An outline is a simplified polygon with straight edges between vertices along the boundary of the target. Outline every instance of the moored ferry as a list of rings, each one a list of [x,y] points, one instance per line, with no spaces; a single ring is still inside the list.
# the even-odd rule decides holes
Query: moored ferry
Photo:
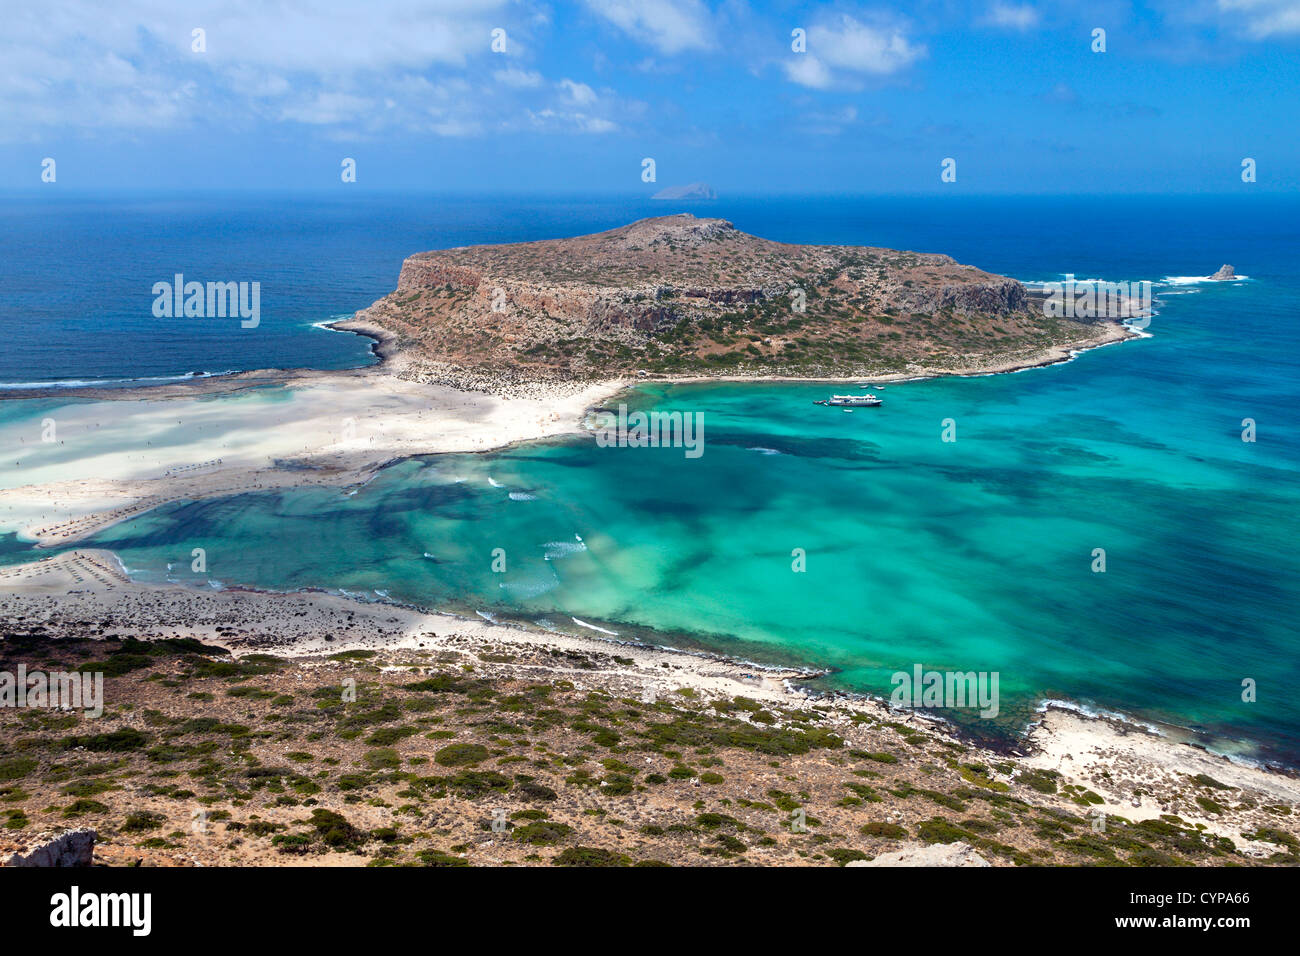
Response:
[[[870,393],[861,395],[832,395],[830,399],[817,401],[813,403],[826,406],[851,408],[862,407],[876,407],[882,405],[882,400]]]

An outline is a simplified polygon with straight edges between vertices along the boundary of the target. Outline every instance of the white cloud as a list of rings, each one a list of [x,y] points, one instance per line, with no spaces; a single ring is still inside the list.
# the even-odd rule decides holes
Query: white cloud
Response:
[[[595,91],[590,86],[565,78],[557,85],[566,92],[570,101],[577,105],[589,105],[595,102],[597,98]]]
[[[494,71],[493,76],[500,84],[517,89],[528,88],[536,88],[542,86],[543,78],[541,74],[535,71],[522,70],[514,67],[507,69]]]
[[[528,111],[528,115],[534,127],[541,130],[586,133],[606,133],[615,131],[619,128],[613,121],[603,117],[593,116],[583,112],[558,110],[548,108],[538,111]]]
[[[286,105],[280,112],[280,118],[312,125],[330,125],[353,122],[366,116],[376,108],[375,102],[368,98],[348,94],[322,92],[300,102]]]
[[[598,91],[586,84],[565,77],[553,86],[559,94],[555,102],[543,109],[526,111],[531,128],[552,132],[599,134],[614,132],[621,128],[617,119],[644,115],[645,103],[620,98],[614,90],[605,87]]]
[[[603,118],[595,117],[580,117],[580,121],[584,132],[598,133],[614,132],[618,127],[614,122]]]
[[[468,137],[480,135],[483,131],[482,124],[472,119],[460,118],[455,119],[435,120],[428,125],[428,130],[442,137]]]
[[[1246,34],[1258,40],[1274,36],[1300,34],[1300,0],[1218,0],[1219,11],[1232,14],[1232,20],[1244,26]]]
[[[827,111],[811,111],[798,115],[799,129],[813,135],[839,135],[846,127],[859,123],[858,109],[850,104],[838,109]]]
[[[372,130],[379,124],[414,120],[427,130],[417,101],[380,111],[374,98],[430,73],[454,71],[507,60],[490,52],[491,28],[510,21],[517,0],[387,0],[379,5],[333,0],[306,5],[288,0],[116,0],[109,13],[100,0],[49,0],[6,8],[0,42],[0,139],[30,139],[48,131],[138,130],[185,126],[200,116],[209,121],[243,123],[251,117],[313,125],[356,124]],[[482,97],[446,106],[441,128],[465,130],[478,120]],[[532,73],[507,69],[517,88],[528,88]],[[206,53],[191,50],[193,29],[205,30]],[[511,59],[523,47],[511,33]]]
[[[783,64],[789,80],[804,86],[819,89],[827,89],[834,85],[833,77],[829,68],[820,60],[816,57],[806,53],[797,56]]]
[[[998,2],[993,4],[982,22],[1001,28],[1023,31],[1031,29],[1039,23],[1040,17],[1039,10],[1028,4],[1020,5]]]
[[[715,31],[708,8],[698,0],[585,0],[587,7],[638,41],[652,45],[662,53],[670,55],[691,50],[707,50],[713,48]]]
[[[842,14],[837,17],[822,21],[807,28],[807,53],[789,55],[783,64],[787,77],[800,85],[821,89],[855,84],[855,78],[864,74],[885,75],[904,69],[926,54],[926,47],[909,40],[901,27],[873,25],[861,22],[848,14]]]
[[[283,75],[258,68],[236,66],[226,71],[226,78],[231,91],[240,95],[258,99],[282,97],[290,93],[293,86]]]

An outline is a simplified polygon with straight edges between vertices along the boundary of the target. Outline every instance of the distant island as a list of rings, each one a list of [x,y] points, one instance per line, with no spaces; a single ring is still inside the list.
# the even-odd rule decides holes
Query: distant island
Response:
[[[582,381],[638,374],[689,377],[844,378],[1000,371],[1060,361],[1073,350],[1117,341],[1131,334],[1115,320],[1048,317],[1040,299],[1016,280],[957,263],[949,256],[869,247],[785,244],[745,234],[726,220],[681,214],[647,219],[594,235],[514,244],[474,246],[414,254],[404,261],[396,291],[336,327],[368,333],[386,339],[399,375],[419,381],[448,381],[448,375],[478,377],[484,381]]]
[[[667,187],[654,194],[650,199],[659,200],[713,200],[717,198],[717,194],[711,186],[705,183],[693,183],[688,185]]]

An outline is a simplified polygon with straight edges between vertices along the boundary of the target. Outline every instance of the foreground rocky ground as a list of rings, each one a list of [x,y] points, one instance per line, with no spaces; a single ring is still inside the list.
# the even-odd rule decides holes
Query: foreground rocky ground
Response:
[[[972,747],[922,723],[819,701],[783,704],[768,693],[726,695],[651,677],[645,656],[625,657],[617,646],[583,650],[446,635],[433,647],[358,648],[296,657],[241,653],[190,638],[95,640],[12,633],[0,646],[0,669],[103,671],[107,706],[101,718],[40,708],[0,709],[0,859],[39,832],[89,826],[99,831],[95,862],[112,865],[839,865],[928,846],[963,843],[994,865],[1243,865],[1300,863],[1300,842],[1290,805],[1273,804],[1204,774],[1186,777],[1176,798],[1238,824],[1237,839],[1171,812],[1132,823],[1112,813],[1099,829],[1093,811],[1103,798],[1057,773]]]

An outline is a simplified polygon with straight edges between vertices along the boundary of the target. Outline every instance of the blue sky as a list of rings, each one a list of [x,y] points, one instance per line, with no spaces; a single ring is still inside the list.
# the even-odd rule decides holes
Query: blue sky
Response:
[[[723,193],[922,193],[1293,192],[1300,183],[1300,0],[1182,0],[1178,2],[947,0],[901,4],[746,2],[739,0],[579,0],[569,3],[518,3],[507,0],[322,0],[308,4],[279,0],[52,0],[8,7],[0,31],[0,189],[336,189],[639,194],[670,185],[706,180]],[[341,185],[342,158],[357,160],[357,184]],[[56,159],[57,183],[40,183],[41,161]],[[941,160],[957,160],[957,182],[940,182]],[[1257,161],[1257,183],[1240,182],[1245,157]],[[640,179],[645,157],[656,160],[656,184]],[[1092,52],[1095,28],[1105,29],[1106,52]],[[791,49],[796,28],[807,36],[804,53]],[[206,50],[195,52],[193,30],[203,29]]]

